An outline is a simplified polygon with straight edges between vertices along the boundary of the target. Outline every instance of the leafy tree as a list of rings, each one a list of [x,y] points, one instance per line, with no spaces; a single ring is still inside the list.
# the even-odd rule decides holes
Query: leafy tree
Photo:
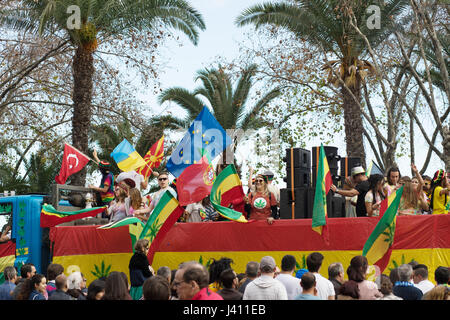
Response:
[[[73,0],[43,0],[39,1],[31,0],[24,0],[18,10],[2,12],[0,23],[8,25],[16,29],[34,32],[44,36],[57,33],[70,40],[75,49],[75,53],[72,61],[73,87],[72,97],[73,103],[72,132],[72,145],[84,153],[88,151],[88,136],[92,113],[93,80],[95,71],[94,66],[94,53],[102,39],[113,37],[130,35],[135,30],[150,30],[169,27],[184,32],[195,45],[198,40],[198,31],[206,29],[202,16],[185,0],[152,0],[146,1],[124,0],[78,0],[75,7]],[[82,170],[73,176],[72,183],[78,185],[85,185],[86,171]],[[80,14],[78,22],[75,14],[78,9]]]
[[[349,20],[349,11],[357,17],[358,26],[367,36],[370,43],[375,46],[383,41],[391,32],[393,25],[393,17],[401,13],[408,1],[403,0],[377,1],[371,3],[360,0],[319,0],[315,1],[300,0],[272,2],[255,5],[245,10],[236,18],[236,24],[240,26],[251,24],[258,28],[264,25],[270,25],[284,28],[294,33],[300,40],[305,39],[310,43],[321,49],[324,53],[333,55],[336,59],[326,63],[323,68],[328,71],[328,82],[338,86],[344,112],[345,137],[347,146],[347,157],[360,157],[365,164],[365,154],[363,140],[364,131],[360,107],[358,103],[361,99],[361,86],[368,74],[374,71],[372,64],[363,58],[367,53],[366,43],[350,25]],[[377,4],[380,9],[380,28],[369,29],[367,20],[371,14],[367,10],[370,4]]]

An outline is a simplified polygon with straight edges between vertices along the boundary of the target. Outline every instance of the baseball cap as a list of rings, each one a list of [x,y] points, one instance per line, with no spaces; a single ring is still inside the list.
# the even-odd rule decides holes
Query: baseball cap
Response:
[[[268,170],[264,171],[263,175],[266,176],[274,176],[274,173],[272,171]]]
[[[351,176],[357,175],[358,174],[365,173],[365,171],[363,167],[362,166],[359,166],[352,168],[351,172]]]
[[[261,260],[260,264],[260,268],[262,269],[266,266],[271,267],[269,268],[274,269],[276,267],[276,263],[273,257],[269,256],[264,256]]]

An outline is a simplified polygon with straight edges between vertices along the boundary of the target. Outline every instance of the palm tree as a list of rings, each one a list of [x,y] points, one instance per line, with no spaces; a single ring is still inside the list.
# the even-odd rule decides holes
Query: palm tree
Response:
[[[371,1],[355,0],[294,0],[290,1],[271,2],[255,5],[245,10],[236,18],[236,25],[241,26],[252,24],[257,28],[266,25],[270,25],[284,28],[292,32],[300,39],[304,39],[327,53],[331,53],[337,59],[326,64],[323,69],[328,71],[328,81],[339,87],[344,113],[344,119],[347,157],[360,157],[365,164],[365,154],[363,140],[363,129],[362,116],[358,102],[361,102],[361,85],[368,73],[374,72],[374,68],[371,63],[363,58],[367,51],[367,45],[350,24],[350,12],[356,17],[357,26],[368,39],[373,48],[389,36],[393,26],[394,17],[399,14],[409,2],[405,0]],[[370,4],[377,4],[380,9],[380,29],[369,29],[367,21],[372,14],[366,11]],[[344,82],[351,92],[344,87]]]
[[[61,160],[62,156],[55,158],[49,158],[45,156],[45,151],[46,150],[42,149],[35,153],[31,155],[29,160],[25,162],[26,172],[26,180],[29,186],[29,192],[40,193],[50,193],[52,184],[54,183],[55,176],[57,176],[60,170],[61,166]]]
[[[206,28],[202,17],[186,0],[38,0],[23,0],[20,7],[16,10],[2,13],[0,23],[8,25],[18,29],[23,29],[45,35],[57,34],[69,39],[75,50],[72,64],[73,82],[73,92],[72,96],[73,104],[72,133],[73,146],[83,152],[88,152],[88,139],[92,110],[93,75],[95,71],[93,54],[96,50],[100,40],[120,35],[125,35],[134,30],[154,30],[161,25],[179,30],[186,34],[195,45],[198,41],[198,31]],[[79,185],[84,185],[87,171],[83,169],[72,178],[72,184]],[[79,22],[75,15],[79,8]]]
[[[206,69],[198,71],[195,81],[200,80],[202,84],[198,88],[191,92],[185,88],[175,87],[164,90],[158,98],[160,104],[169,101],[173,101],[187,111],[186,123],[192,122],[199,113],[205,104],[201,98],[205,98],[210,104],[215,117],[224,129],[257,129],[264,126],[264,122],[259,116],[264,107],[281,94],[282,88],[278,87],[269,91],[252,106],[247,106],[249,103],[249,95],[254,84],[253,79],[254,75],[257,70],[257,66],[253,64],[243,70],[234,89],[232,81],[229,75],[225,73],[221,66],[217,69]],[[234,148],[231,152],[235,151],[237,146],[237,142],[234,138]],[[226,149],[222,159],[226,159]]]

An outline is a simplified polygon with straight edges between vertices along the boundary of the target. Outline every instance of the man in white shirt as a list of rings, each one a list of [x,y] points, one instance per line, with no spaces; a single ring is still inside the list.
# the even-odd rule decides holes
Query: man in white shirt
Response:
[[[294,256],[290,255],[286,255],[282,258],[281,267],[281,273],[275,278],[279,281],[285,286],[289,300],[292,300],[302,292],[302,289],[300,285],[300,279],[297,278],[291,275],[295,269],[296,264],[296,260]]]
[[[159,174],[158,179],[158,184],[160,188],[160,190],[156,192],[152,195],[152,201],[149,207],[150,211],[151,212],[156,206],[160,199],[164,193],[167,190],[172,193],[172,194],[175,198],[177,197],[177,193],[169,186],[169,174],[164,172]]]
[[[421,290],[423,294],[427,293],[429,291],[434,288],[434,284],[430,281],[428,279],[428,269],[426,265],[422,264],[417,264],[413,269],[413,279],[415,286]]]
[[[257,278],[248,284],[246,288],[243,296],[243,300],[288,300],[286,289],[282,283],[274,278],[276,268],[276,264],[274,258],[270,256],[266,256],[262,258],[260,264],[260,268],[261,276]]]
[[[335,291],[332,282],[319,274],[320,267],[321,268],[324,257],[321,253],[317,252],[312,252],[314,253],[309,254],[306,260],[306,262],[309,272],[312,272],[315,276],[316,282],[317,296],[323,300],[335,300]]]

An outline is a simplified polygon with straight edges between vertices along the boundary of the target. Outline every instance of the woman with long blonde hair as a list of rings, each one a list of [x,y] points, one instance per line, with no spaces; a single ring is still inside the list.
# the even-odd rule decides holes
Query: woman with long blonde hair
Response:
[[[144,209],[148,207],[145,203],[144,199],[143,199],[139,190],[135,188],[131,188],[129,191],[129,197],[127,203],[128,215],[132,215],[135,216],[144,221],[144,222],[148,220],[148,216],[144,213],[140,213],[140,209]]]
[[[269,223],[267,224],[272,224],[277,217],[278,213],[277,202],[276,198],[274,194],[268,190],[268,181],[267,177],[260,174],[258,174],[255,179],[255,190],[251,192],[246,196],[244,197],[245,205],[245,209],[248,215],[246,219],[265,220]]]
[[[403,185],[403,191],[399,206],[398,215],[418,215],[422,214],[422,209],[425,210],[428,208],[427,202],[422,200],[422,190],[424,183],[422,178],[415,165],[412,163],[411,167],[417,178],[418,184],[413,183],[411,178],[406,176],[402,177]]]

